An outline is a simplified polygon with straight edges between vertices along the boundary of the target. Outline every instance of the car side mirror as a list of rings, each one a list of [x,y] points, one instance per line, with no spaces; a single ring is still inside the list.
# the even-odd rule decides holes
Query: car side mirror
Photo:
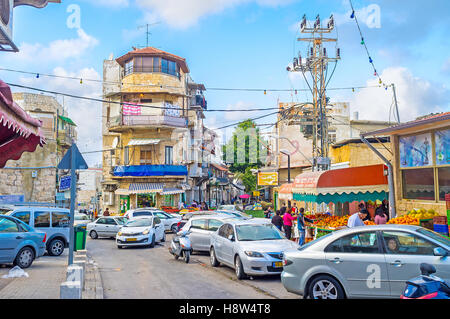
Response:
[[[433,250],[434,255],[437,256],[446,257],[448,254],[448,252],[444,249],[440,247],[438,247]]]
[[[227,238],[229,239],[227,240],[234,241],[234,235],[229,235]]]

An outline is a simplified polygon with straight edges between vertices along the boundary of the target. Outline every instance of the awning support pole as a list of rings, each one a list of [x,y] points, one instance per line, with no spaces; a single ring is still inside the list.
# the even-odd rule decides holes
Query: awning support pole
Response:
[[[360,135],[360,137],[361,141],[367,145],[375,154],[383,160],[388,167],[388,174],[389,196],[389,211],[390,218],[395,218],[396,216],[396,206],[395,197],[394,184],[393,171],[393,167],[390,161],[383,156],[363,135]]]

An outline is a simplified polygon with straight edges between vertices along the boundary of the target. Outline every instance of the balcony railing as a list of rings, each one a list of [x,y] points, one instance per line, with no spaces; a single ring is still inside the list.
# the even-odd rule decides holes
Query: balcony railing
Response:
[[[109,123],[109,127],[126,126],[159,126],[178,127],[182,128],[187,127],[188,123],[188,119],[185,117],[176,117],[164,115],[124,115],[110,118]]]

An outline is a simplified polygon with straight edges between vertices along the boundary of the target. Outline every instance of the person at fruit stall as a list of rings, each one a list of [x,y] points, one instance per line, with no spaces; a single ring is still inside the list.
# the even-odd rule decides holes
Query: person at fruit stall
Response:
[[[305,240],[305,230],[306,232],[305,226],[305,222],[313,223],[314,221],[304,216],[304,209],[303,207],[299,209],[299,210],[297,218],[297,227],[299,235],[298,238],[298,243],[301,247],[304,244]]]
[[[347,227],[351,228],[352,227],[365,226],[364,221],[368,214],[368,211],[366,210],[362,210],[359,212],[357,212],[352,215],[348,218]]]
[[[280,210],[277,210],[275,216],[272,217],[271,223],[277,227],[281,232],[282,230],[283,224],[283,220],[281,216]]]
[[[383,206],[381,203],[376,209],[375,213],[375,217],[374,220],[375,224],[380,225],[386,224],[388,217],[386,213],[384,211]]]
[[[291,210],[287,210],[285,214],[283,216],[283,221],[285,233],[286,238],[290,240],[291,239],[293,222],[293,221],[297,219],[295,217],[291,215]]]
[[[381,206],[383,210],[383,211],[387,217],[387,221],[389,221],[389,204],[387,200],[385,198],[382,202],[382,206]]]
[[[361,203],[359,204],[360,212],[365,214],[365,216],[363,220],[363,222],[365,221],[369,221],[371,218],[370,214],[366,207],[364,203]]]

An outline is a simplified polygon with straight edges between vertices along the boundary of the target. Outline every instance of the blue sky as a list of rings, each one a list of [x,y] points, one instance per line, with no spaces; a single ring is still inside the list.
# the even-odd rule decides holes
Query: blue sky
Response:
[[[297,33],[296,27],[304,13],[312,21],[318,13],[324,22],[333,12],[337,21],[337,33],[342,56],[329,87],[348,87],[378,84],[360,41],[360,37],[354,21],[350,19],[349,0],[190,0],[128,0],[64,1],[60,4],[50,4],[45,8],[19,7],[14,10],[14,40],[21,50],[18,54],[0,52],[0,67],[97,79],[102,78],[102,62],[112,53],[117,57],[129,51],[132,46],[144,46],[146,41],[144,29],[138,29],[142,24],[159,22],[151,27],[150,45],[186,58],[194,80],[208,87],[282,89],[303,89],[307,86],[300,77],[286,72],[286,67],[299,50],[305,54],[306,47],[295,41]],[[450,2],[443,0],[421,1],[353,0],[367,44],[379,73],[386,83],[396,83],[401,120],[410,120],[419,115],[450,109],[450,39],[446,33],[450,27],[450,21],[446,16],[450,10]],[[229,92],[207,91],[208,108],[225,108],[232,109],[276,106],[277,101],[306,101],[312,98],[306,93],[252,92]],[[360,111],[360,118],[388,120],[392,93],[383,89],[329,91],[331,101],[350,101],[352,111]],[[82,151],[101,149],[101,104],[64,99],[71,117],[78,123],[80,139],[79,146]],[[0,71],[0,78],[8,82],[32,85],[41,88],[96,97],[101,97],[101,87],[95,82],[80,84],[76,81],[32,77]],[[207,124],[212,128],[243,119],[264,114],[264,112],[246,113],[234,112],[219,116],[215,113],[207,114]],[[80,28],[69,28],[67,22],[71,13],[66,11],[75,3],[80,10]],[[88,155],[89,165],[102,160],[99,154]],[[262,123],[274,122],[272,117],[258,121]],[[377,17],[375,9],[379,10],[379,25],[372,18]],[[329,47],[329,52],[334,52],[334,47]]]

